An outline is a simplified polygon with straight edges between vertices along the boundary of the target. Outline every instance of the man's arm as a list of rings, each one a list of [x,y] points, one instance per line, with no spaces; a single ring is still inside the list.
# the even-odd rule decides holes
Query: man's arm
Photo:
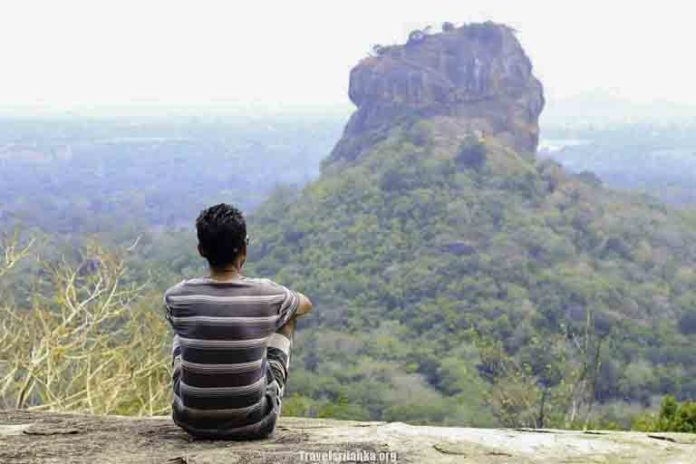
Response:
[[[297,309],[294,314],[286,323],[279,327],[278,332],[286,336],[287,338],[292,339],[295,329],[296,319],[312,311],[313,305],[309,298],[303,294],[299,292],[295,292],[299,298],[299,301]]]
[[[266,283],[272,286],[276,290],[281,289],[284,296],[283,300],[279,302],[278,313],[279,317],[276,323],[276,328],[280,328],[287,323],[310,312],[312,308],[312,302],[304,295],[297,291],[291,290],[270,280],[266,279]]]

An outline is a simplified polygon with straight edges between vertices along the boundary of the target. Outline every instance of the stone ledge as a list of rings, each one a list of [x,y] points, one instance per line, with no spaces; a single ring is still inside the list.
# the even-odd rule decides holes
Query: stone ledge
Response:
[[[453,427],[413,426],[402,423],[366,422],[283,417],[270,439],[246,442],[194,440],[175,426],[168,417],[135,418],[131,417],[47,413],[10,410],[0,412],[0,463],[167,463],[172,464],[337,462],[336,453],[349,453],[350,462],[381,462],[364,460],[374,456],[383,458],[382,462],[415,463],[642,463],[696,463],[696,434],[651,434],[635,432],[457,428]],[[335,453],[329,459],[321,460],[321,453]]]

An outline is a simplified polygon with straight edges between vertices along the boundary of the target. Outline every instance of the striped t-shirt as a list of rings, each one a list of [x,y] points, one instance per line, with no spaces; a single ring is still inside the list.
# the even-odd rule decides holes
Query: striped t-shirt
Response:
[[[265,434],[272,429],[280,410],[280,396],[267,359],[268,342],[271,335],[295,315],[300,301],[297,293],[269,280],[241,277],[227,281],[218,281],[208,278],[187,279],[165,291],[164,300],[168,319],[174,330],[172,353],[173,359],[173,417],[175,422],[191,434],[200,436],[251,437]]]

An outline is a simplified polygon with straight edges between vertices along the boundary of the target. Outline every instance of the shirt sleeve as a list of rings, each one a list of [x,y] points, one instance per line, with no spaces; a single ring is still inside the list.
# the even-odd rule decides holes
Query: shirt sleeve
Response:
[[[281,293],[283,297],[279,304],[278,311],[279,318],[276,323],[276,329],[280,328],[295,316],[300,304],[300,298],[297,292],[279,284],[273,283],[273,284]]]
[[[183,280],[176,285],[166,290],[163,295],[164,316],[172,328],[172,329],[176,330],[173,323],[172,318],[173,315],[171,306],[169,304],[169,296],[172,291],[178,287],[182,286],[186,282]]]
[[[168,300],[168,294],[166,291],[163,297],[164,314],[165,318],[173,329],[173,325],[171,317],[172,317],[171,312],[171,308],[169,307]]]

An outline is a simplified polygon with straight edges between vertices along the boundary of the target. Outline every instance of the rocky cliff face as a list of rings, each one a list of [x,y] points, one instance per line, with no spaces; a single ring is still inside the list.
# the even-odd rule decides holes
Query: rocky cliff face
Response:
[[[345,129],[344,135],[335,148],[329,160],[353,160],[391,126],[415,118],[429,118],[435,116],[446,116],[458,119],[461,130],[495,137],[520,153],[534,153],[538,140],[538,118],[544,105],[542,85],[532,74],[532,65],[511,29],[506,26],[490,23],[471,24],[430,35],[414,32],[405,45],[378,48],[374,55],[364,59],[351,71],[349,96],[357,108]]]

